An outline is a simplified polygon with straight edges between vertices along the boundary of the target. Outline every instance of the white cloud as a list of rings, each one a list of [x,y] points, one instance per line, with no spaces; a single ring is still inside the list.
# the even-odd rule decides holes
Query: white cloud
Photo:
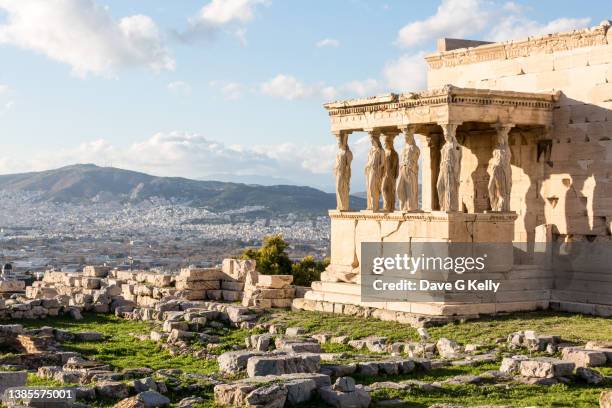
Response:
[[[209,87],[215,88],[219,90],[225,100],[236,100],[241,99],[244,95],[246,91],[246,86],[241,83],[237,82],[218,80],[214,80],[209,82]]]
[[[246,32],[245,25],[255,18],[255,8],[262,5],[266,6],[271,3],[267,0],[212,0],[201,8],[197,14],[189,19],[190,29],[183,36],[183,38],[190,39],[204,35],[209,37],[212,36],[225,27],[234,27],[233,34],[244,46],[246,43]]]
[[[592,19],[588,18],[561,18],[553,20],[547,23],[540,23],[530,20],[519,14],[505,16],[498,24],[493,27],[487,39],[494,41],[501,41],[524,38],[530,36],[534,36],[566,31],[587,27]]]
[[[424,20],[413,22],[401,28],[398,34],[397,42],[400,46],[407,47],[412,47],[436,40],[441,37],[454,37],[463,38],[468,35],[475,33],[485,28],[490,22],[490,12],[484,8],[484,4],[482,0],[443,0],[437,10],[436,14]]]
[[[331,135],[329,144],[319,145],[296,144],[290,143],[267,145],[229,145],[192,133],[175,131],[168,133],[158,133],[144,140],[132,144],[126,147],[116,146],[103,139],[96,140],[71,148],[56,150],[42,154],[34,154],[23,160],[15,161],[4,151],[0,152],[0,174],[27,171],[38,171],[76,163],[92,163],[136,170],[163,176],[181,176],[191,178],[197,178],[220,174],[233,175],[258,175],[264,177],[277,177],[282,174],[283,178],[310,185],[333,185],[332,165],[337,151]]]
[[[241,99],[244,93],[244,88],[242,84],[234,82],[229,82],[221,87],[221,91],[225,99],[230,100],[236,100]]]
[[[259,4],[265,4],[266,0],[213,0],[203,7],[194,19],[198,23],[213,26],[219,26],[235,22],[246,23],[252,20],[254,16],[254,7]]]
[[[379,81],[371,78],[361,81],[356,80],[335,86],[326,84],[321,82],[311,84],[307,84],[290,75],[284,74],[279,74],[273,78],[260,84],[259,88],[262,94],[278,98],[289,100],[312,98],[318,98],[326,101],[330,101],[340,97],[344,97],[365,96],[374,93],[379,93],[385,90]]]
[[[1,84],[0,85],[0,95],[7,93],[9,91],[9,87],[7,85]]]
[[[176,95],[183,96],[187,96],[191,95],[191,91],[192,91],[191,87],[188,82],[180,81],[173,81],[175,82],[170,82],[167,86],[168,91]]]
[[[426,89],[427,77],[427,69],[423,52],[411,55],[404,55],[396,60],[387,63],[383,72],[388,85],[392,89],[398,91],[416,91]]]
[[[54,60],[70,65],[74,74],[83,77],[89,74],[102,75],[114,75],[118,69],[137,66],[146,66],[156,71],[174,69],[175,63],[164,44],[163,39],[156,24],[150,17],[143,15],[127,16],[115,22],[107,8],[101,7],[91,0],[0,0],[0,10],[7,13],[6,21],[0,25],[0,42],[39,52]]]
[[[381,92],[383,88],[378,80],[372,79],[365,79],[367,80],[360,81],[356,80],[348,82],[341,87],[342,90],[354,95],[359,96],[365,96]]]
[[[315,46],[319,48],[324,47],[332,47],[336,48],[340,46],[340,44],[339,40],[334,39],[330,38],[324,38],[316,43]]]
[[[301,82],[292,75],[279,74],[278,75],[260,85],[260,89],[263,94],[274,97],[290,100],[307,98],[316,95],[317,91],[317,87],[313,85],[307,85]]]

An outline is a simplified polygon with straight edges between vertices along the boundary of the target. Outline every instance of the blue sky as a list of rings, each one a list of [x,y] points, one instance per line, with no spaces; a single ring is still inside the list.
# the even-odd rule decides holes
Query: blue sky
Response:
[[[502,40],[595,25],[611,15],[608,1],[501,1],[473,0],[417,1],[311,0],[0,0],[0,173],[40,170],[81,162],[116,166],[162,175],[256,181],[278,180],[329,188],[332,184],[331,167],[335,151],[323,103],[329,100],[398,91],[425,89],[426,68],[421,55],[434,50],[436,37]],[[367,145],[358,133],[350,137],[357,167],[365,157]],[[361,183],[361,172],[355,171],[354,183]]]

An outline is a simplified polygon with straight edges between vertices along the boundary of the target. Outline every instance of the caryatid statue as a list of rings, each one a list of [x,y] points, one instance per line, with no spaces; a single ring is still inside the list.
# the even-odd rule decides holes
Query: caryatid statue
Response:
[[[399,209],[402,211],[413,211],[418,210],[418,162],[420,154],[420,150],[415,141],[414,136],[414,128],[408,127],[404,130],[405,142],[405,146],[401,153],[399,164],[399,178],[397,184],[397,194],[399,202]]]
[[[488,171],[490,177],[488,187],[488,191],[492,211],[506,212],[510,211],[510,196],[512,183],[511,168],[511,152],[508,142],[508,135],[512,127],[511,125],[497,126],[497,144],[493,150],[492,158],[490,162]]]
[[[350,195],[349,195],[351,172],[351,164],[353,157],[348,145],[348,132],[341,132],[336,135],[339,150],[338,150],[335,161],[334,172],[336,179],[336,188],[337,210],[344,211],[348,211],[349,207]]]
[[[444,133],[445,143],[441,149],[440,167],[437,182],[437,188],[440,210],[448,212],[458,211],[458,206],[461,158],[461,151],[455,135],[458,124],[441,124]]]
[[[382,184],[383,208],[385,212],[393,212],[395,208],[396,182],[399,172],[399,157],[394,148],[394,140],[395,134],[385,134],[384,143],[385,165]]]
[[[373,211],[378,211],[383,177],[385,168],[385,154],[380,141],[380,133],[376,131],[369,132],[370,140],[372,145],[368,154],[368,158],[365,169],[367,201],[367,209]]]

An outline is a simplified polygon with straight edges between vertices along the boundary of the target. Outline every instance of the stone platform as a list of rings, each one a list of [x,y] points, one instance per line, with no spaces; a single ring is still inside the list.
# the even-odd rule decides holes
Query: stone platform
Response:
[[[551,271],[532,265],[514,266],[511,271],[480,274],[478,279],[494,279],[501,283],[499,292],[495,294],[495,300],[474,298],[470,303],[449,301],[437,302],[403,301],[389,301],[384,299],[374,302],[362,302],[361,284],[344,282],[313,282],[311,290],[306,293],[303,299],[294,299],[293,308],[301,310],[323,311],[332,313],[372,317],[419,325],[425,322],[445,321],[469,318],[498,313],[547,309],[550,302],[553,283],[553,277]],[[464,279],[471,279],[468,275]]]

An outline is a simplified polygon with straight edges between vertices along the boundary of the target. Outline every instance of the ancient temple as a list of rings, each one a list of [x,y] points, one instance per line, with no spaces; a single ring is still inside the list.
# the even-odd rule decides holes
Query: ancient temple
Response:
[[[339,149],[336,162],[337,209],[331,210],[331,264],[304,298],[293,301],[296,308],[348,314],[366,314],[385,319],[413,321],[421,316],[463,316],[549,308],[612,316],[612,273],[572,264],[571,278],[551,264],[550,246],[566,251],[569,244],[584,244],[587,252],[593,247],[604,260],[611,255],[601,252],[612,245],[610,230],[612,220],[612,28],[607,21],[593,28],[499,43],[449,39],[439,40],[437,52],[425,57],[428,65],[428,90],[325,103]],[[362,243],[419,242],[508,243],[510,249],[496,255],[496,264],[486,275],[502,284],[494,298],[439,302],[391,301],[385,299],[363,302],[361,285],[364,271],[360,264]],[[366,173],[367,210],[355,211],[349,208],[350,176],[357,171]],[[371,144],[365,169],[352,169],[351,135],[367,131]],[[395,151],[395,138],[400,138],[401,151]],[[422,188],[419,208],[418,181]]]

